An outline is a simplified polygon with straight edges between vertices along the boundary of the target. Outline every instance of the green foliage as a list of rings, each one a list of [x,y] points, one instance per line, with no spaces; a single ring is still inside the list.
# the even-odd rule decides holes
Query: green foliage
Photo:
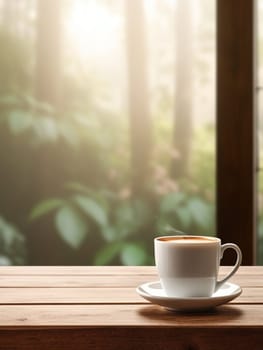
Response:
[[[94,200],[85,196],[79,195],[74,196],[74,200],[76,203],[82,210],[86,215],[92,219],[101,227],[103,227],[107,225],[107,221],[108,221],[107,217],[107,213],[105,212],[103,207]]]
[[[78,145],[78,130],[81,128],[77,121],[72,118],[59,118],[53,108],[47,104],[39,102],[27,94],[21,95],[3,95],[0,99],[0,109],[2,112],[0,120],[7,125],[10,132],[13,136],[17,136],[27,134],[30,138],[31,145],[38,145],[44,143],[54,143],[62,140],[73,147]]]
[[[108,198],[107,203],[105,203],[105,197],[102,202],[100,194],[81,186],[73,186],[76,189],[85,191],[81,194],[74,193],[64,200],[54,199],[41,202],[31,211],[30,218],[37,219],[53,210],[55,215],[55,226],[60,237],[73,249],[78,249],[85,244],[89,245],[89,241],[94,240],[94,231],[98,231],[102,242],[100,248],[95,252],[90,252],[89,256],[93,256],[90,263],[99,265],[104,264],[109,264],[116,261],[125,264],[146,264],[148,257],[146,251],[138,240],[138,233],[142,229],[149,219],[149,213],[146,204],[141,201],[135,200],[124,201],[118,198],[112,193]],[[87,235],[92,228],[93,235]],[[138,243],[133,240],[137,239]],[[136,256],[132,257],[135,252]]]
[[[194,152],[192,152],[192,164],[190,174],[192,184],[196,183],[203,193],[202,197],[207,197],[210,201],[214,201],[215,195],[214,191],[215,191],[216,176],[215,173],[216,160],[215,156],[216,152],[215,145],[215,141],[216,137],[215,132],[216,130],[214,125],[206,125],[201,128],[198,128],[195,133],[195,137],[193,139],[193,148]]]
[[[26,252],[25,241],[24,237],[15,226],[9,223],[0,216],[0,265],[21,265],[25,264],[26,260]]]
[[[82,185],[71,184],[71,189],[73,193],[66,198],[60,199],[53,199],[50,203],[46,201],[39,204],[32,210],[31,218],[37,218],[50,212],[50,210],[55,210],[55,224],[59,235],[71,248],[79,249],[85,246],[89,250],[94,240],[98,240],[100,244],[96,251],[89,251],[89,264],[102,265],[110,264],[143,265],[153,263],[152,241],[154,236],[164,234],[173,234],[175,229],[194,234],[211,234],[211,228],[213,224],[213,210],[210,204],[196,196],[191,196],[183,192],[168,193],[155,199],[154,203],[146,198],[135,199],[131,197],[124,199],[113,193],[108,192],[108,196],[101,197],[105,191],[93,191]]]
[[[31,26],[32,36],[23,39],[1,30],[0,35],[1,54],[0,61],[1,84],[0,89],[0,131],[1,147],[0,152],[2,203],[7,214],[22,230],[24,235],[7,222],[0,220],[1,253],[8,263],[17,264],[24,261],[24,244],[27,239],[34,252],[36,241],[56,231],[58,239],[56,249],[62,257],[68,249],[76,259],[81,254],[86,255],[85,263],[101,265],[112,264],[153,264],[152,240],[155,235],[172,234],[177,230],[193,234],[214,234],[215,143],[215,126],[201,124],[193,135],[190,172],[184,179],[174,179],[169,176],[171,161],[178,155],[172,147],[173,125],[174,84],[171,78],[174,65],[173,58],[174,48],[169,44],[173,38],[173,31],[168,30],[174,22],[173,5],[168,1],[158,3],[159,16],[154,16],[150,21],[150,49],[158,65],[150,66],[150,71],[160,72],[160,79],[151,78],[151,106],[154,132],[153,179],[149,179],[148,196],[132,197],[129,190],[130,176],[130,134],[126,109],[121,109],[119,101],[125,82],[115,80],[119,75],[115,65],[113,69],[108,69],[112,61],[108,59],[106,69],[100,61],[94,67],[86,56],[83,65],[70,49],[64,62],[65,73],[63,77],[64,111],[58,112],[50,105],[36,100],[32,95],[33,87],[35,54],[30,48],[34,32]],[[201,48],[194,62],[201,74],[197,87],[203,91],[207,91],[206,81],[210,70],[209,55],[203,55],[203,45],[211,47],[211,30],[206,29],[213,17],[214,3],[207,1],[200,7],[202,18],[202,29],[197,32]],[[47,180],[44,176],[52,172],[46,185],[46,192],[40,187]],[[36,176],[36,169],[44,174],[41,183]],[[119,6],[110,1],[106,1],[103,6]],[[260,237],[263,236],[263,225],[260,223]],[[46,251],[40,246],[39,253],[45,255]],[[30,221],[26,220],[30,210]],[[7,180],[3,183],[4,173]]]
[[[58,164],[63,161],[63,157],[67,157],[67,161],[68,165],[64,162],[62,166],[66,170],[64,183],[73,183],[72,171],[72,167],[78,167],[78,180],[82,177],[86,176],[86,172],[93,173],[95,182],[104,181],[109,179],[113,182],[124,182],[128,176],[127,167],[129,154],[125,151],[127,148],[127,127],[120,118],[110,118],[106,111],[100,110],[100,114],[95,113],[91,115],[86,111],[71,111],[57,112],[50,105],[38,101],[29,94],[7,94],[0,96],[0,132],[4,132],[6,141],[19,158],[19,153],[24,150],[29,154],[29,158],[25,160],[26,164],[30,163],[30,155],[34,155],[45,147],[49,151],[59,158],[55,160]],[[22,143],[22,147],[17,144]]]
[[[22,113],[21,112],[20,110],[11,110],[7,120],[9,127],[9,128],[13,135],[19,134],[27,130],[31,126],[33,122],[33,118],[31,114],[26,112]]]
[[[213,206],[209,203],[199,197],[180,192],[176,193],[171,193],[166,195],[161,199],[160,206],[160,214],[157,225],[160,232],[169,232],[173,228],[178,229],[184,232],[190,232],[194,234],[209,235],[213,234],[212,230],[214,222],[214,217]]]
[[[20,172],[29,167],[19,184],[27,186],[36,179],[28,178],[35,166],[34,159],[38,159],[44,149],[49,149],[47,161],[55,155],[54,161],[50,166],[54,174],[54,179],[61,187],[60,191],[55,190],[43,200],[39,194],[31,207],[30,224],[48,222],[47,218],[53,218],[53,228],[49,227],[49,231],[54,229],[63,244],[77,254],[85,254],[87,264],[153,264],[152,239],[158,234],[172,234],[174,229],[193,234],[214,234],[213,180],[210,179],[211,173],[207,159],[212,159],[210,128],[199,132],[198,151],[201,155],[194,158],[194,168],[188,178],[176,180],[169,177],[169,161],[173,155],[173,150],[166,147],[168,131],[156,130],[161,152],[155,154],[152,179],[147,183],[149,196],[132,197],[128,185],[130,175],[127,167],[129,156],[123,139],[127,137],[127,130],[121,125],[111,125],[104,114],[85,117],[78,113],[60,116],[49,106],[37,101],[28,94],[18,96],[8,95],[0,97],[0,107],[2,111],[0,125],[8,131],[4,136],[8,140],[11,151],[10,156],[14,169],[10,172]],[[54,172],[54,163],[58,170]],[[111,133],[111,126],[115,131]],[[20,157],[22,161],[19,169]],[[82,172],[82,178],[78,177]]]
[[[125,265],[143,265],[147,261],[147,257],[146,252],[144,248],[139,242],[137,243],[133,242],[135,243],[128,243],[124,245],[122,250],[121,253],[121,262]]]
[[[121,251],[123,246],[123,242],[115,241],[117,242],[110,243],[106,245],[104,245],[97,253],[94,262],[95,265],[108,265],[113,261],[114,261]]]
[[[36,219],[41,216],[47,214],[51,211],[62,206],[63,202],[63,200],[55,198],[51,198],[49,199],[44,201],[35,206],[31,213],[30,218],[32,220]]]
[[[88,226],[82,215],[73,207],[69,206],[62,206],[57,212],[55,218],[55,223],[59,234],[64,241],[71,247],[76,249],[79,248],[84,241],[88,232]]]

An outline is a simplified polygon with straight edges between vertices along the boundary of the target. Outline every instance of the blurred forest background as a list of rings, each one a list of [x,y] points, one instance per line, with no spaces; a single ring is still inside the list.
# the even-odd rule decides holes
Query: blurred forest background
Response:
[[[152,239],[157,235],[173,233],[174,229],[194,234],[215,235],[215,1],[203,0],[0,0],[0,141],[0,264],[53,265],[107,265],[111,264],[144,265],[153,263]]]

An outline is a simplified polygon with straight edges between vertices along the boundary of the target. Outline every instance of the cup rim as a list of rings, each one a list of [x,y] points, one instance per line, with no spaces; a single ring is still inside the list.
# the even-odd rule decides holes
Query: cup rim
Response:
[[[154,241],[160,243],[166,244],[169,240],[171,244],[171,239],[181,239],[185,240],[198,239],[206,241],[205,243],[209,243],[209,241],[212,243],[221,243],[221,239],[217,237],[212,236],[198,235],[189,235],[185,234],[179,235],[168,235],[158,236],[154,238]],[[180,243],[183,244],[183,242]]]

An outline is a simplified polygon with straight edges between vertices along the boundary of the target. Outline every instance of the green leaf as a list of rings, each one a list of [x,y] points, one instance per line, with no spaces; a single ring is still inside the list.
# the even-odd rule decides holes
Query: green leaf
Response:
[[[189,227],[191,223],[192,218],[191,217],[191,213],[187,206],[181,206],[176,209],[176,214],[180,222],[180,228],[181,228],[186,231]]]
[[[128,243],[123,246],[121,253],[121,260],[124,265],[144,265],[147,259],[147,255],[143,247],[138,244],[134,243]]]
[[[160,204],[160,212],[163,213],[175,212],[177,209],[179,205],[180,207],[186,198],[186,196],[185,194],[181,192],[176,192],[178,193],[171,193],[163,197]]]
[[[124,203],[116,209],[114,214],[115,218],[115,224],[118,234],[119,238],[124,238],[130,235],[135,231],[138,229],[137,217],[134,209],[131,202],[127,203]]]
[[[67,182],[65,185],[65,187],[66,189],[87,194],[90,195],[91,191],[89,187],[86,186],[76,182]]]
[[[0,266],[8,266],[12,265],[12,262],[9,257],[8,257],[4,255],[0,255]]]
[[[73,208],[69,206],[66,206],[59,209],[55,217],[55,224],[59,234],[64,241],[70,246],[75,249],[79,248],[84,241],[87,235],[88,229],[87,224],[81,214]]]
[[[7,249],[10,248],[15,242],[22,241],[20,242],[24,241],[24,236],[19,232],[15,226],[9,223],[1,217],[0,218],[0,235],[2,242],[1,241],[2,248],[1,246],[2,250],[5,246]]]
[[[108,226],[106,226],[102,228],[101,232],[104,239],[105,240],[109,242],[113,242],[115,240],[119,237],[118,230],[117,231],[116,227]]]
[[[33,122],[33,118],[31,114],[30,113],[18,110],[13,110],[15,111],[10,112],[8,116],[8,121],[9,127],[12,133],[14,134],[18,134],[24,131],[30,127],[31,127]]]
[[[108,222],[107,215],[106,211],[95,201],[92,199],[88,197],[80,195],[77,195],[73,198],[75,202],[83,211],[86,214],[91,218],[100,226],[104,227],[107,223]]]
[[[210,208],[210,206],[202,200],[198,198],[193,198],[189,201],[188,206],[188,208],[195,223],[203,229],[210,227],[212,215]]]
[[[118,207],[115,212],[115,216],[117,224],[120,228],[129,229],[129,231],[132,231],[134,226],[136,225],[135,221],[136,219],[134,211],[131,205],[132,204],[126,203],[128,204],[124,204]]]
[[[53,118],[46,116],[42,116],[34,120],[34,129],[37,136],[42,140],[54,142],[58,139],[58,128],[57,123]]]
[[[96,265],[106,265],[110,263],[120,252],[122,248],[123,244],[122,242],[113,242],[115,243],[108,244],[99,251],[96,255],[94,263]]]
[[[25,238],[19,230],[12,224],[6,221],[1,217],[0,218],[0,265],[18,265],[25,264]]]
[[[51,211],[60,207],[64,204],[64,201],[60,199],[54,198],[52,198],[41,202],[36,206],[33,209],[30,214],[30,220],[34,220],[44,215],[45,215]]]

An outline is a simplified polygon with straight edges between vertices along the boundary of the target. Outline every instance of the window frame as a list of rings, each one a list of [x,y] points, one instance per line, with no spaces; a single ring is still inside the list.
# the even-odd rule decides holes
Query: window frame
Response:
[[[217,204],[216,209],[217,235],[225,242],[234,242],[239,245],[243,253],[243,265],[252,265],[256,263],[256,227],[257,205],[256,201],[257,187],[257,153],[255,87],[255,73],[256,67],[255,56],[255,17],[256,0],[217,0],[216,23],[217,28],[216,39],[217,44],[216,81],[216,92],[217,96],[216,109],[217,134],[216,139],[217,152],[216,161],[216,192]],[[227,255],[222,263],[230,264],[233,258]]]

